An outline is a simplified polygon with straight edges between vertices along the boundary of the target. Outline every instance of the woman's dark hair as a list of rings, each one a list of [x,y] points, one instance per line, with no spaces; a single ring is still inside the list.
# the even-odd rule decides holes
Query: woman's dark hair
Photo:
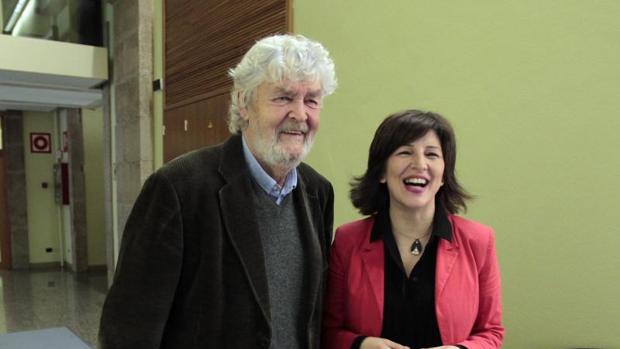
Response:
[[[369,150],[367,169],[363,176],[355,177],[351,183],[350,197],[354,206],[364,215],[372,215],[389,207],[389,195],[386,184],[380,182],[385,171],[387,160],[398,147],[411,143],[424,136],[429,131],[433,130],[438,136],[442,149],[445,165],[443,177],[444,184],[439,190],[436,197],[448,212],[454,214],[467,209],[466,202],[472,198],[458,182],[455,174],[456,152],[456,141],[454,131],[448,120],[436,113],[417,110],[406,110],[388,116],[380,125],[376,131]]]

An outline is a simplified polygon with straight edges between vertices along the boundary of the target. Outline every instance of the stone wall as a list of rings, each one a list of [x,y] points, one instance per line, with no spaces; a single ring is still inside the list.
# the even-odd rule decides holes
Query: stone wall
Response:
[[[115,128],[116,160],[114,165],[117,184],[117,228],[121,235],[128,216],[143,183],[153,170],[153,142],[152,137],[153,123],[152,110],[153,42],[153,0],[136,0],[134,1],[108,1],[113,4],[114,22],[111,35],[113,44],[113,86],[115,98],[114,112],[116,124]]]
[[[10,226],[12,265],[13,269],[29,269],[29,246],[27,212],[26,180],[25,171],[23,126],[22,112],[10,111],[5,114],[5,154],[7,161],[6,175],[7,193],[7,203],[9,215]]]
[[[70,185],[71,229],[71,242],[73,253],[72,252],[71,268],[77,272],[82,272],[88,270],[88,240],[87,235],[86,212],[85,178],[84,171],[84,150],[83,133],[81,111],[78,109],[66,109],[69,146]]]

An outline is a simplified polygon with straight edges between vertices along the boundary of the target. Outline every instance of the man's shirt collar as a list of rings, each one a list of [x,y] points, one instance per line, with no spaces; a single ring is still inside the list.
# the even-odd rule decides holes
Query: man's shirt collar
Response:
[[[297,172],[296,168],[292,169],[287,175],[285,179],[284,184],[282,187],[264,170],[250,150],[247,144],[244,136],[242,136],[242,141],[244,156],[249,168],[251,174],[256,183],[271,197],[275,200],[276,204],[280,204],[285,197],[296,188],[298,180]]]

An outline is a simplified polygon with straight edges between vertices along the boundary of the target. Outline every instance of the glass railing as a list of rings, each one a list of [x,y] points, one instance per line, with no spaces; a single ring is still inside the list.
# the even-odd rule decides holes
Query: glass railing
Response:
[[[102,31],[102,0],[0,0],[1,6],[1,21],[3,33],[16,36],[37,38],[97,46],[103,46]]]

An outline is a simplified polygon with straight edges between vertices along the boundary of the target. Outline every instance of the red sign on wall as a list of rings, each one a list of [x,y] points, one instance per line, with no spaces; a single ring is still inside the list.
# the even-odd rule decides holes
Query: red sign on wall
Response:
[[[51,133],[30,133],[30,145],[31,153],[51,153],[52,146],[51,143]]]

